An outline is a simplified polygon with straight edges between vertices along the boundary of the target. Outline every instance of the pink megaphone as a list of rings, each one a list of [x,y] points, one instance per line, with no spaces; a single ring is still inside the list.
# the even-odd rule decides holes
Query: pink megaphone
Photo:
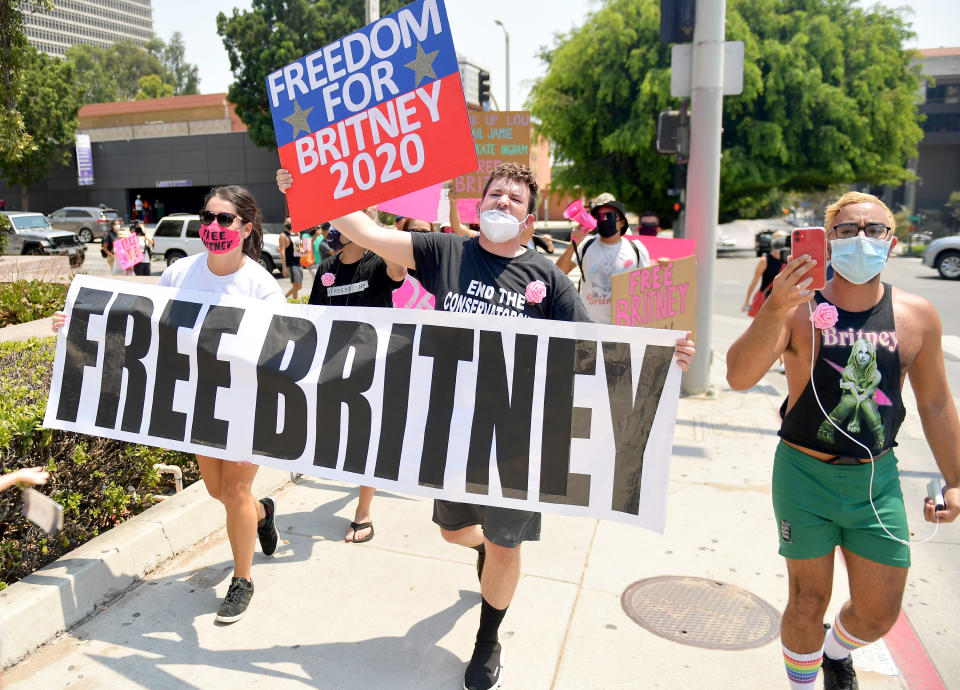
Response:
[[[563,213],[564,217],[575,222],[587,231],[591,231],[597,227],[597,220],[586,211],[581,200],[575,200],[569,204]]]

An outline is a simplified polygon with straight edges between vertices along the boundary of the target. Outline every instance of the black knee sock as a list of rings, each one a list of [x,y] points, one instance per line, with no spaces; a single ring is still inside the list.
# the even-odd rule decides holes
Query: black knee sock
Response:
[[[476,639],[477,643],[487,644],[491,646],[498,642],[498,630],[507,610],[506,608],[501,610],[495,608],[486,601],[486,599],[482,599],[480,623]]]

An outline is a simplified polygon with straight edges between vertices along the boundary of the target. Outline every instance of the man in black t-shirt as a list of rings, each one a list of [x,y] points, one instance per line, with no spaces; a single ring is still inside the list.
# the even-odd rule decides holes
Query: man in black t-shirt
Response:
[[[497,167],[487,182],[481,200],[480,236],[469,238],[437,233],[410,233],[382,228],[359,211],[331,221],[344,235],[382,256],[417,271],[417,278],[436,298],[436,310],[569,321],[591,321],[572,282],[551,261],[524,247],[525,235],[532,231],[538,184],[529,168],[508,162]],[[482,598],[480,622],[473,654],[465,672],[464,687],[468,690],[488,690],[502,683],[502,649],[497,632],[518,584],[520,573],[520,543],[539,540],[541,514],[490,506],[435,500],[433,517],[446,541],[477,549]],[[677,355],[680,366],[686,370],[693,353],[692,341],[678,341]],[[276,175],[281,192],[292,184],[292,176],[283,168]]]

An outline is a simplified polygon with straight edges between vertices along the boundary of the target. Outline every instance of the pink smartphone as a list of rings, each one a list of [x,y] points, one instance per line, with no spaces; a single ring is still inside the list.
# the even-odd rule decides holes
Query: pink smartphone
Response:
[[[822,227],[808,227],[804,228],[797,228],[792,231],[791,244],[791,255],[796,258],[806,253],[818,263],[804,277],[812,277],[813,281],[807,289],[820,290],[824,288],[826,283],[826,230]]]

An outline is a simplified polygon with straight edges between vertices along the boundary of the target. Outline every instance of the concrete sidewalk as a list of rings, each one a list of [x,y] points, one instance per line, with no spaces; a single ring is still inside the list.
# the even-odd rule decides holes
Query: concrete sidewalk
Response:
[[[0,593],[4,659],[30,654],[4,673],[8,688],[111,687],[178,688],[251,687],[278,688],[459,688],[476,631],[480,599],[472,551],[444,543],[430,521],[431,501],[381,491],[373,503],[376,538],[364,546],[341,542],[355,507],[356,488],[306,477],[293,484],[264,468],[258,491],[275,486],[282,543],[274,558],[254,557],[255,596],[245,618],[228,627],[214,623],[215,611],[228,587],[232,561],[220,507],[196,484],[184,494],[176,519],[146,513],[121,526],[128,532],[109,547],[126,554],[90,574],[117,586],[103,597],[124,593],[39,651],[13,651],[18,643],[7,631],[44,624],[43,617],[58,615],[53,606],[30,608],[27,599],[55,590],[58,601],[74,604],[89,585],[56,563]],[[667,528],[663,536],[621,524],[545,514],[542,541],[523,547],[523,577],[500,632],[507,653],[503,688],[530,690],[550,688],[786,688],[778,635],[757,648],[729,651],[686,645],[656,635],[630,620],[621,606],[622,594],[635,581],[667,575],[701,578],[708,590],[722,583],[740,588],[781,611],[786,601],[786,572],[779,555],[770,498],[770,478],[779,406],[785,390],[783,375],[772,373],[748,393],[734,393],[725,385],[722,353],[747,324],[745,318],[715,317],[714,397],[681,398],[673,450]],[[733,589],[727,611],[706,618],[701,633],[716,640],[761,636],[763,626],[776,630],[777,618],[763,622]],[[862,670],[872,655],[884,657],[881,644],[856,657],[862,689],[911,688],[904,678]],[[689,614],[690,603],[668,597],[647,606],[663,620]],[[158,528],[175,556],[156,567],[156,543],[136,536]],[[847,595],[840,560],[830,619]],[[190,535],[209,535],[189,549]],[[100,549],[97,539],[89,545],[93,557]]]

